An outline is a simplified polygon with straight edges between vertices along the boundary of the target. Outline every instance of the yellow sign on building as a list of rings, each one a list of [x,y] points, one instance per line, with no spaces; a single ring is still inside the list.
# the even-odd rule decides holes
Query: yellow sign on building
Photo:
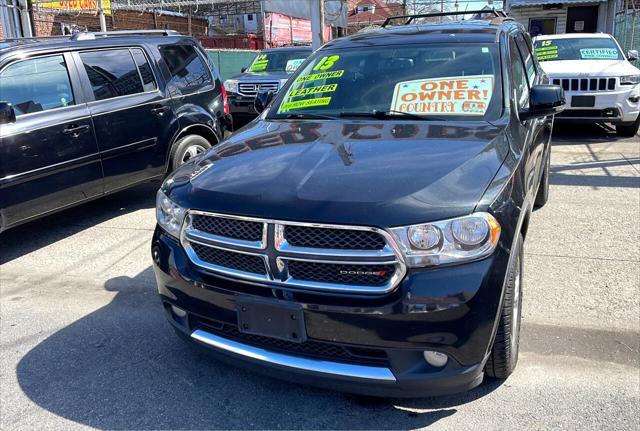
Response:
[[[60,0],[54,1],[38,2],[37,4],[40,8],[55,9],[53,10],[76,12],[85,11],[96,11],[98,8],[98,0]],[[102,0],[101,6],[105,14],[111,14],[111,7],[110,0]]]

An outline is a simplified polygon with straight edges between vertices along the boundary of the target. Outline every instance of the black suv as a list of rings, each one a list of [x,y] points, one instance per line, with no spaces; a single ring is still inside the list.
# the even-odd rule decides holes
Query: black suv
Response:
[[[234,127],[238,128],[252,120],[258,115],[254,108],[254,100],[258,92],[265,92],[272,91],[276,93],[286,83],[288,79],[307,58],[312,52],[311,47],[298,46],[266,49],[260,52],[249,66],[242,69],[242,73],[227,79],[224,83],[229,99],[230,111],[233,117]]]
[[[550,85],[534,57],[530,38],[521,25],[501,17],[493,20],[398,26],[334,40],[313,54],[251,125],[205,155],[179,168],[163,185],[157,196],[157,226],[151,246],[159,292],[168,318],[178,333],[229,361],[293,381],[373,395],[414,396],[462,391],[478,385],[485,375],[504,379],[513,372],[518,357],[524,244],[532,208],[544,205],[548,197],[550,144],[553,117],[564,105],[562,88]],[[261,93],[256,102],[259,109],[269,97]]]
[[[149,179],[162,177],[190,158],[202,153],[221,140],[229,119],[225,93],[218,74],[196,40],[170,31],[79,33],[71,37],[0,40],[0,231],[41,216],[136,184]]]

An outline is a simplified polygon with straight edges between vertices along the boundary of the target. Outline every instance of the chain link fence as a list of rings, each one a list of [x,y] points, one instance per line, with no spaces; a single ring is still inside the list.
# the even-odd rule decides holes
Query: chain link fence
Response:
[[[615,17],[615,26],[614,35],[626,53],[629,50],[640,50],[640,10],[630,10]]]

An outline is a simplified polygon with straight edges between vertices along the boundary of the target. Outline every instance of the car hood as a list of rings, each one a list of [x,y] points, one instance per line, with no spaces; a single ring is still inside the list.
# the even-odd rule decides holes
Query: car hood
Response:
[[[184,207],[207,211],[284,220],[363,225],[386,227],[424,222],[472,213],[509,151],[502,129],[485,122],[463,123],[370,122],[308,121],[258,121],[213,149],[195,162],[178,170],[164,185],[172,200]]]
[[[542,69],[551,77],[606,77],[630,75],[639,73],[640,70],[625,60],[565,60],[561,61],[546,61],[540,62]]]
[[[256,82],[269,81],[278,81],[282,79],[287,79],[293,75],[283,71],[281,72],[245,72],[234,76],[229,79],[235,79],[235,80]]]

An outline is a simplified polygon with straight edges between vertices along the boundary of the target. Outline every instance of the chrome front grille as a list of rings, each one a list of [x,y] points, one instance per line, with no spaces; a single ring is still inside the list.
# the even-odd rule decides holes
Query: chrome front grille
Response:
[[[181,236],[181,242],[191,261],[203,270],[249,281],[315,290],[369,294],[385,293],[395,288],[405,275],[406,269],[394,240],[386,231],[372,227],[326,225],[261,219],[210,213],[190,211],[186,217]]]
[[[608,91],[612,91],[616,89],[616,78],[612,77],[610,78],[554,78],[551,82],[555,85],[561,85],[564,91],[581,92]]]
[[[277,92],[279,88],[279,83],[274,81],[274,82],[247,83],[238,83],[238,92],[243,95],[248,96],[255,96],[259,92],[266,92],[270,91]]]

